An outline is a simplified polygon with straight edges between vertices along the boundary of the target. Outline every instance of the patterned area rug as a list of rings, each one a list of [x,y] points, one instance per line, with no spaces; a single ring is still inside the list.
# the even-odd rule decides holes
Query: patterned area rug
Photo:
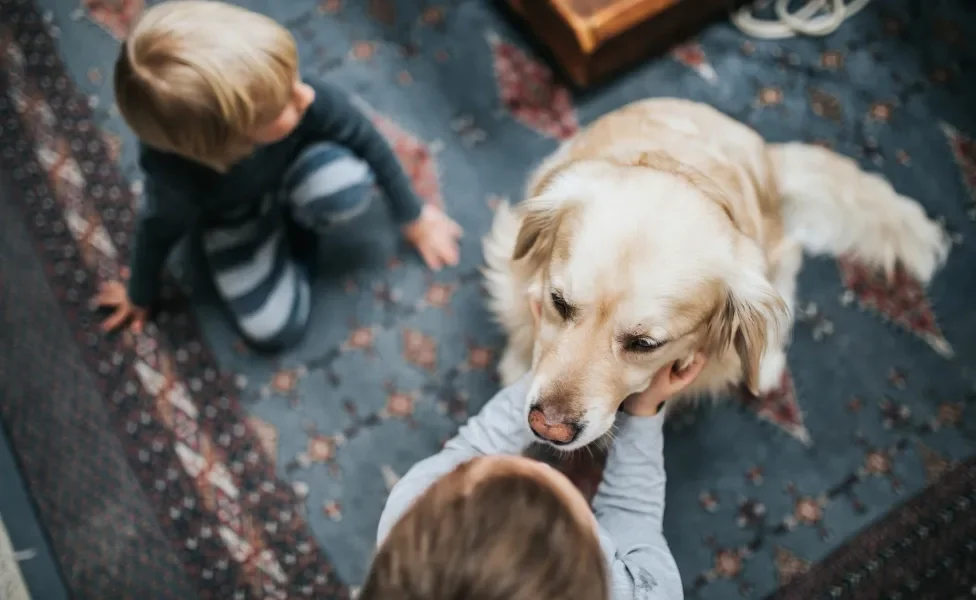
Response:
[[[77,598],[345,598],[364,578],[387,489],[415,462],[431,454],[498,389],[492,369],[503,340],[484,309],[478,277],[479,243],[498,201],[515,199],[530,167],[583,124],[629,101],[657,94],[701,99],[753,126],[772,140],[803,139],[831,146],[881,173],[943,220],[956,241],[949,263],[927,291],[902,274],[889,283],[850,261],[809,260],[803,270],[790,373],[779,392],[758,400],[736,398],[672,422],[667,447],[669,482],[666,532],[691,597],[963,598],[973,584],[973,462],[976,439],[976,312],[972,311],[976,169],[976,83],[973,76],[976,11],[963,3],[876,2],[828,39],[752,42],[723,24],[609,85],[580,97],[559,84],[510,21],[481,1],[244,1],[284,22],[296,33],[307,72],[328,77],[352,92],[393,144],[427,202],[443,205],[467,229],[460,268],[432,276],[403,248],[379,205],[356,226],[327,240],[310,335],[301,347],[280,357],[248,353],[224,320],[208,285],[177,259],[161,313],[144,335],[100,336],[87,302],[100,279],[118,275],[129,250],[133,206],[142,190],[130,140],[113,105],[109,76],[118,41],[143,6],[130,0],[51,0],[41,9],[27,0],[0,0],[0,316],[0,412],[70,588]],[[588,491],[600,474],[591,463],[566,466]]]

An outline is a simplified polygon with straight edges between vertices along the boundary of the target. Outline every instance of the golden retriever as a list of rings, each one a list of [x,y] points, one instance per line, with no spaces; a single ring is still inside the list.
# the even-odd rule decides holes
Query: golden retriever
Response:
[[[527,185],[526,200],[514,210],[502,205],[484,242],[486,283],[492,309],[509,337],[498,369],[507,385],[531,370],[532,382],[525,409],[527,425],[539,439],[566,450],[577,449],[603,436],[612,426],[617,409],[627,396],[644,390],[655,372],[670,365],[680,369],[700,350],[709,358],[705,369],[683,397],[718,394],[742,383],[753,395],[771,391],[781,383],[792,320],[795,283],[804,252],[849,255],[889,273],[898,265],[925,283],[946,259],[950,247],[944,232],[914,200],[898,195],[883,178],[862,171],[854,161],[818,146],[795,143],[767,144],[754,130],[705,105],[679,99],[655,99],[635,102],[603,117],[565,143],[536,169]]]

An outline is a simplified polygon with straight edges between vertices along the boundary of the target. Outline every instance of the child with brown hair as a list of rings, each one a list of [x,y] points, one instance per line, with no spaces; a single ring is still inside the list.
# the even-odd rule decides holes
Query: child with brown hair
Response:
[[[130,322],[135,331],[141,329],[157,293],[158,280],[170,250],[188,231],[200,229],[203,250],[217,289],[245,338],[256,346],[279,350],[300,340],[310,315],[310,275],[315,255],[315,236],[366,211],[374,180],[383,189],[395,221],[431,269],[457,264],[460,227],[437,208],[421,203],[387,142],[339,88],[301,80],[294,36],[270,18],[223,2],[200,0],[170,0],[148,9],[121,47],[114,74],[115,95],[120,112],[141,143],[140,164],[145,174],[145,198],[139,211],[127,286],[118,281],[105,283],[95,301],[115,309],[102,325],[109,331]]]
[[[392,490],[378,527],[379,549],[357,600],[679,600],[684,597],[680,576],[662,532],[665,485],[661,404],[693,382],[706,362],[700,353],[688,367],[679,371],[676,364],[657,373],[645,392],[628,398],[622,405],[602,480],[591,507],[566,477],[544,463],[519,456],[531,441],[526,424],[526,402],[530,376],[499,392],[438,454],[415,465]]]

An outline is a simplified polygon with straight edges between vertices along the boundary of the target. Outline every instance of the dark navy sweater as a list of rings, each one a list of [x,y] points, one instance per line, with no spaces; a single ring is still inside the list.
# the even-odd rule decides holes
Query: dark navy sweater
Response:
[[[295,131],[281,141],[259,147],[254,153],[234,165],[224,174],[187,158],[145,147],[140,152],[140,163],[145,175],[144,201],[137,217],[134,246],[130,261],[131,277],[127,286],[130,299],[137,306],[148,307],[156,297],[160,275],[168,255],[179,240],[195,226],[219,223],[222,215],[238,215],[259,204],[265,195],[278,189],[285,171],[300,151],[313,142],[328,141],[344,146],[369,164],[388,201],[394,219],[402,225],[419,217],[421,203],[390,146],[365,115],[353,105],[345,92],[326,83],[309,82],[315,90],[316,97]]]

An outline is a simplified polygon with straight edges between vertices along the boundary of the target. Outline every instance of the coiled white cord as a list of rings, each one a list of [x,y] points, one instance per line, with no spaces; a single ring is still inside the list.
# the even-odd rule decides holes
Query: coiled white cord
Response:
[[[810,0],[795,12],[790,12],[790,0],[774,0],[773,6],[777,20],[758,20],[753,14],[751,5],[746,5],[731,15],[731,22],[746,35],[763,39],[786,39],[801,35],[821,37],[831,34],[847,19],[853,16],[867,5],[870,0],[852,0],[847,4],[842,0]]]

